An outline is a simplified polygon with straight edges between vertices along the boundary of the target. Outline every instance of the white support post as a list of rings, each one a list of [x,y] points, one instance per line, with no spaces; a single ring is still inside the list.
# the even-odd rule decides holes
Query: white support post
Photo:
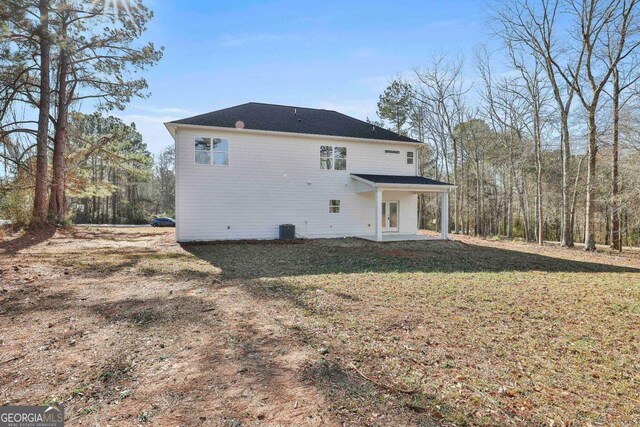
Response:
[[[449,219],[449,210],[448,191],[440,192],[441,200],[441,237],[444,241],[448,239]]]
[[[375,221],[376,241],[382,241],[382,199],[383,201],[382,194],[382,190],[376,188],[375,197]]]

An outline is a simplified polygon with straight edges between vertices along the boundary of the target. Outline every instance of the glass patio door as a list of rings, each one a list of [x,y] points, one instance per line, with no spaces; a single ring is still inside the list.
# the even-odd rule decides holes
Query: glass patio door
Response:
[[[399,213],[399,201],[383,201],[382,204],[382,232],[399,232],[399,223],[398,219]]]

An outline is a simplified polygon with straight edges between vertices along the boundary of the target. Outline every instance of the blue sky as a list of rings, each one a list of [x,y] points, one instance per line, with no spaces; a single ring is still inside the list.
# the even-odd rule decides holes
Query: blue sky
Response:
[[[159,64],[146,73],[152,96],[143,100],[134,100],[125,111],[113,113],[129,122],[134,120],[152,152],[157,153],[173,142],[162,122],[253,101],[332,109],[363,119],[375,117],[377,97],[393,78],[401,74],[409,75],[414,68],[427,63],[431,55],[443,52],[463,54],[470,62],[473,48],[490,40],[485,25],[487,3],[483,0],[375,1],[234,1],[146,0],[156,14],[144,38],[165,47],[165,55]]]

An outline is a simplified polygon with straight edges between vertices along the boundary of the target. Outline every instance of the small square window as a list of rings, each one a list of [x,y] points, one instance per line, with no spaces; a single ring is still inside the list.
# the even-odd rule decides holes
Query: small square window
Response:
[[[414,164],[414,152],[407,152],[407,164]]]
[[[340,200],[330,200],[329,203],[329,213],[340,213]]]
[[[195,138],[195,163],[203,165],[228,165],[229,163],[228,154],[229,144],[228,140],[224,139],[201,137]]]
[[[347,147],[342,147],[324,146],[324,145],[320,147],[320,168],[326,170],[346,170],[347,166]]]

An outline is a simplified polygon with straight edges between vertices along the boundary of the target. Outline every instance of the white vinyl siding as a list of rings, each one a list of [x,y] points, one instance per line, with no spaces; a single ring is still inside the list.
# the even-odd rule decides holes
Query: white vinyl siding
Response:
[[[413,146],[405,144],[346,140],[299,135],[271,135],[246,132],[242,130],[198,129],[180,126],[177,133],[176,148],[176,215],[178,240],[259,239],[277,239],[279,224],[294,224],[298,235],[305,237],[339,237],[375,234],[375,215],[374,192],[358,193],[359,183],[351,178],[352,173],[403,175],[415,176],[415,166],[407,164],[405,155],[385,155],[385,149],[408,151]],[[226,167],[208,167],[194,164],[194,142],[196,138],[223,139],[229,141],[228,150],[232,154]],[[417,228],[417,196],[410,192],[393,193],[384,191],[383,200],[398,200],[400,204],[400,233],[415,233]],[[318,168],[320,146],[345,147],[348,159],[347,171],[329,171]],[[329,214],[328,200],[340,200],[340,214]]]

